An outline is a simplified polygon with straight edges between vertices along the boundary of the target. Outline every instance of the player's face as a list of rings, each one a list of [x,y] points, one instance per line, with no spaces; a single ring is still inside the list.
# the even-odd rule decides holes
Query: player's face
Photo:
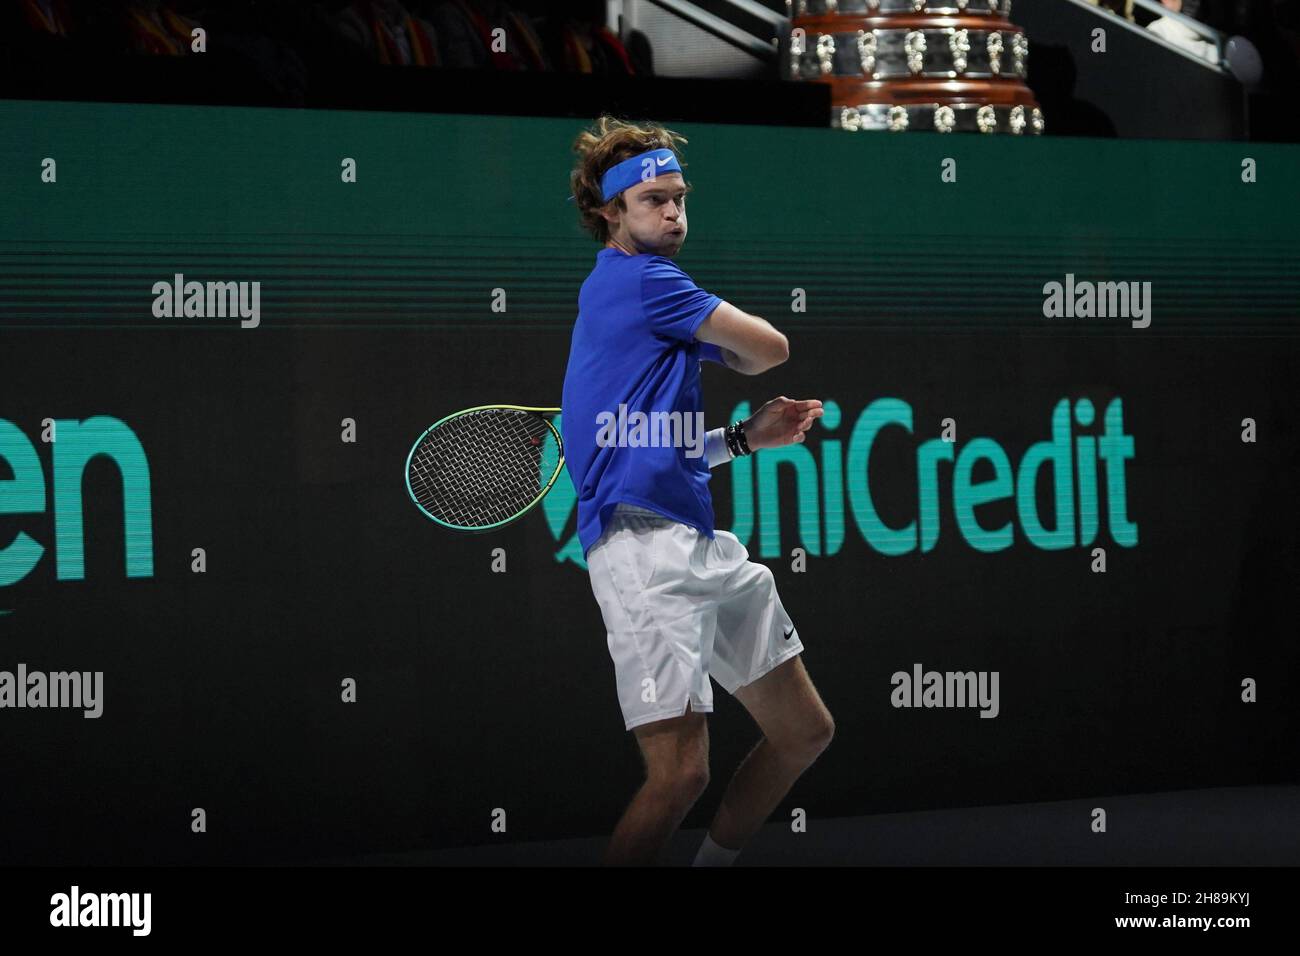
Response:
[[[687,235],[686,184],[680,172],[671,172],[637,184],[625,190],[623,194],[627,207],[626,213],[621,214],[621,231],[626,232],[626,240],[641,253],[670,257],[680,251]]]

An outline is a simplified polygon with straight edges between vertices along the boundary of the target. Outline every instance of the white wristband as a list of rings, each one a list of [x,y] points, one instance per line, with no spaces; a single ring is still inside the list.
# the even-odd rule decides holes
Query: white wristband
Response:
[[[718,464],[731,461],[734,457],[731,453],[725,438],[725,427],[719,427],[708,432],[706,436],[706,452],[708,464],[711,469]]]

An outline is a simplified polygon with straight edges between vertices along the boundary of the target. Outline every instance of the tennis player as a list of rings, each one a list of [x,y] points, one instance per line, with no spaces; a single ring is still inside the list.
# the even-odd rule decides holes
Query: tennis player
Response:
[[[608,864],[658,863],[672,835],[709,783],[707,715],[714,709],[710,676],[744,705],[763,733],[732,778],[694,864],[728,866],[833,737],[833,721],[798,657],[804,646],[777,593],[771,569],[753,561],[734,534],[714,528],[709,469],[760,449],[800,442],[823,409],[820,400],[771,399],[746,421],[715,429],[688,448],[683,427],[676,443],[612,442],[608,422],[620,413],[679,413],[681,422],[701,420],[701,361],[712,361],[745,375],[757,375],[787,361],[789,341],[772,326],[701,289],[672,260],[687,239],[686,184],[675,148],[686,139],[660,126],[634,124],[603,116],[576,139],[571,189],[584,227],[603,245],[582,288],[563,390],[562,434],[569,470],[578,492],[578,532],[606,629],[625,727],[634,732],[645,762],[645,779],[615,829],[603,861]]]

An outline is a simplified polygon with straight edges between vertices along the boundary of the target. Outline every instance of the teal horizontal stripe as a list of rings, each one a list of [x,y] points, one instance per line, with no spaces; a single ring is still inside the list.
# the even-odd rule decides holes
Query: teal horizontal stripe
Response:
[[[354,273],[337,263],[285,268],[284,264],[250,263],[235,270],[229,263],[179,262],[152,265],[135,260],[130,267],[95,264],[49,263],[0,264],[0,279],[33,281],[92,279],[111,284],[132,281],[171,281],[176,271],[183,272],[187,281],[224,281],[247,276],[320,282],[335,278],[339,281],[402,282],[484,281],[503,286],[507,280],[525,277],[531,282],[556,284],[586,277],[589,268],[566,268],[563,274],[519,267],[517,263],[504,262],[498,267],[478,265],[470,270],[448,260],[436,260],[418,268],[407,265],[376,264]],[[821,261],[805,264],[786,260],[779,265],[782,275],[774,276],[771,268],[741,267],[717,270],[726,277],[745,276],[747,280],[778,287],[806,284],[809,279],[829,279],[846,288],[857,275],[930,277],[953,284],[989,285],[1007,280],[1039,277],[1063,279],[1070,272],[1077,280],[1132,281],[1170,277],[1189,282],[1213,278],[1262,277],[1293,285],[1300,277],[1287,263],[1281,270],[1263,265],[1189,269],[1175,269],[1137,261],[1125,263],[1121,269],[1110,263],[1096,263],[1079,260],[1043,260],[1031,266],[984,268],[965,274],[941,263],[926,266],[893,264],[881,257],[876,263],[838,265]],[[697,267],[690,271],[702,286],[707,270]]]
[[[1188,339],[1212,339],[1216,338],[1291,341],[1300,340],[1300,329],[1240,328],[1159,329],[1154,323],[1150,328],[1141,330],[1130,329],[1126,324],[1119,328],[1040,330],[1018,326],[982,325],[975,329],[954,328],[947,325],[923,324],[904,326],[872,326],[869,331],[881,335],[939,334],[976,337],[992,334],[1056,338],[1137,337]],[[245,330],[237,327],[208,325],[191,327],[130,324],[113,325],[97,324],[60,324],[54,325],[33,324],[6,326],[6,330],[12,332],[28,331],[42,334],[66,331],[118,332],[129,331],[148,331],[152,333],[189,332],[248,334],[289,331],[297,333],[355,331],[375,332],[444,333],[483,333],[487,331],[481,325],[458,324],[431,327],[421,324],[387,324],[363,325],[334,323],[316,324],[285,323],[273,324],[265,323],[256,330]],[[535,325],[512,324],[491,329],[494,334],[501,331],[558,333],[563,330],[540,328]],[[804,331],[844,333],[844,326],[819,326]]]
[[[352,293],[358,296],[409,295],[422,292],[441,294],[463,290],[464,294],[488,298],[493,288],[505,289],[508,301],[520,297],[576,302],[578,285],[552,291],[527,277],[493,277],[480,284],[450,277],[428,277],[309,280],[301,277],[254,273],[215,279],[187,275],[186,281],[208,282],[259,281],[261,296],[346,295]],[[1064,282],[1064,274],[1042,272],[1029,275],[988,275],[979,279],[937,276],[923,271],[902,273],[862,274],[870,279],[848,290],[843,282],[831,284],[824,278],[796,283],[749,283],[737,291],[743,297],[778,295],[788,300],[794,287],[823,299],[859,301],[897,289],[920,301],[939,294],[960,294],[977,290],[982,295],[1020,295],[1030,291],[1039,296],[1045,282]],[[9,276],[0,271],[0,292],[27,296],[60,295],[86,291],[100,292],[105,299],[145,296],[154,299],[152,288],[159,280],[171,285],[171,278],[152,273],[140,276],[99,280],[91,276]],[[1300,286],[1300,279],[1290,276],[1251,277],[1249,282],[1235,283],[1231,275],[1189,278],[1148,274],[1146,278],[1093,279],[1075,272],[1076,287],[1082,282],[1148,282],[1165,294],[1177,295],[1185,290],[1198,296],[1221,294],[1242,295],[1294,293]],[[916,288],[923,279],[925,288]]]

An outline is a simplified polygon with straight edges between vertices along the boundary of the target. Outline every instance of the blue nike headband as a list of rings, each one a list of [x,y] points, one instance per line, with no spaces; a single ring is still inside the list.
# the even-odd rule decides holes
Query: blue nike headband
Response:
[[[659,175],[671,172],[681,172],[681,168],[672,149],[663,148],[648,151],[620,162],[605,172],[602,178],[602,200],[608,202],[624,190],[643,181],[650,181]]]

